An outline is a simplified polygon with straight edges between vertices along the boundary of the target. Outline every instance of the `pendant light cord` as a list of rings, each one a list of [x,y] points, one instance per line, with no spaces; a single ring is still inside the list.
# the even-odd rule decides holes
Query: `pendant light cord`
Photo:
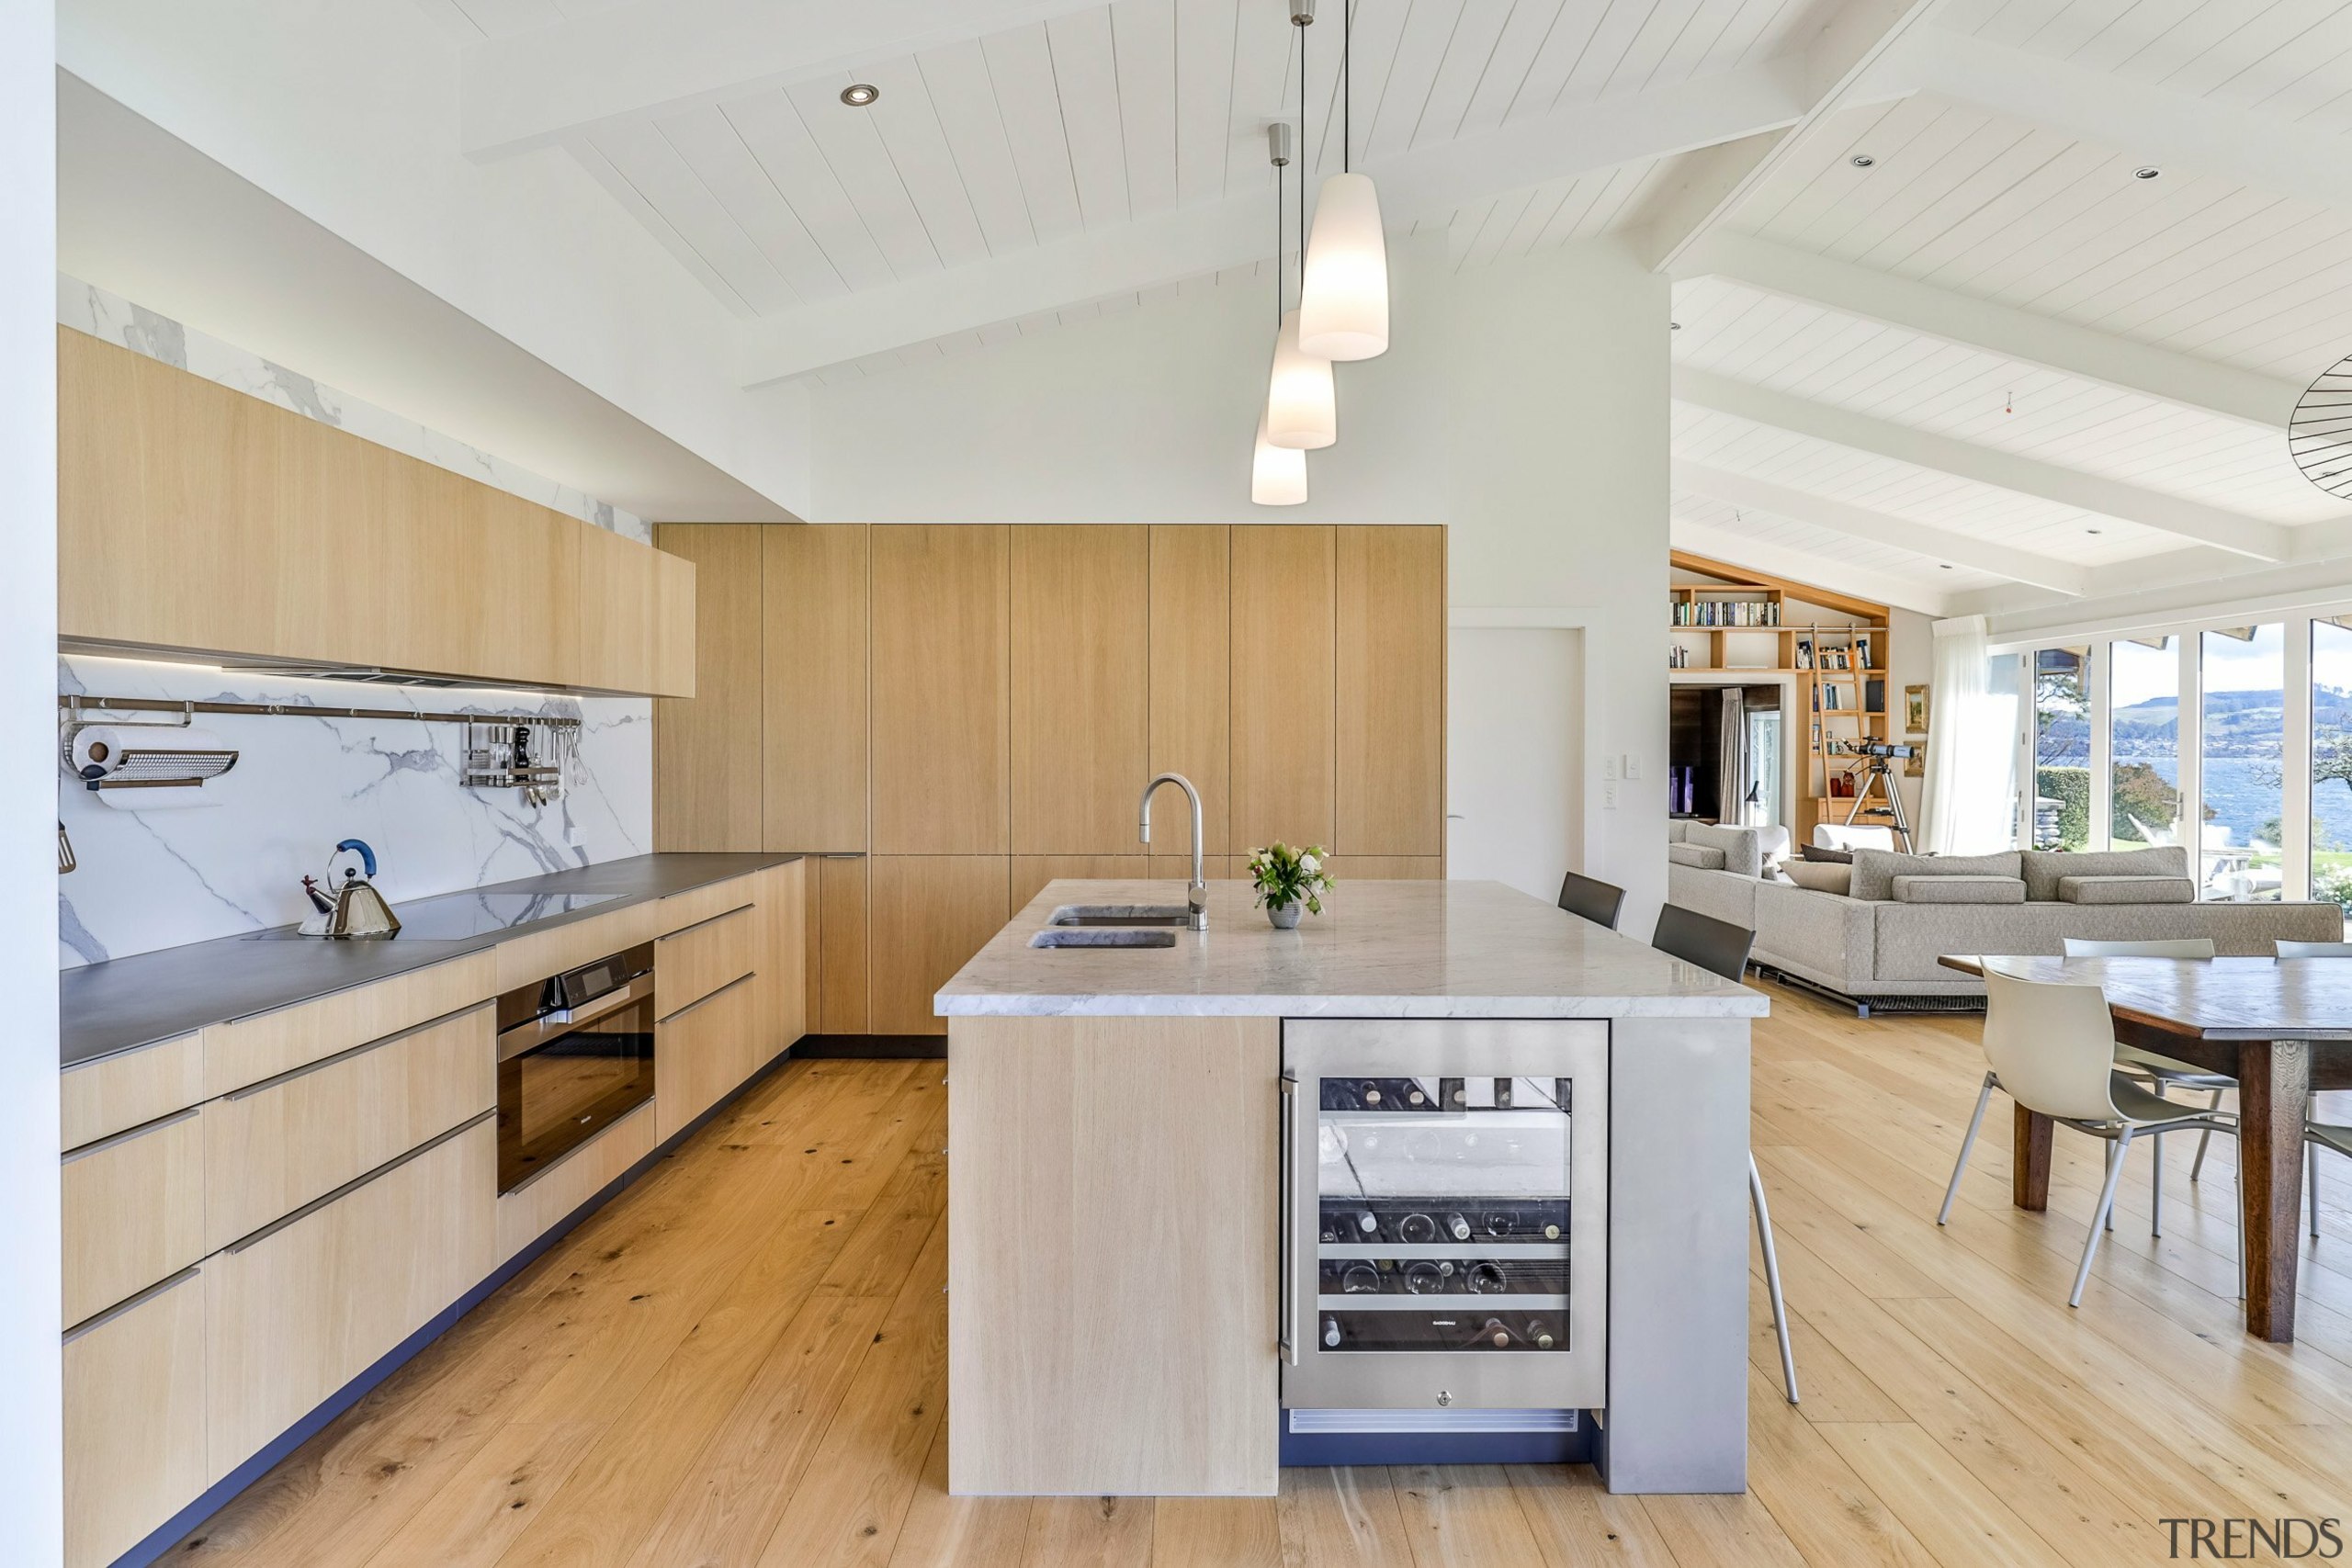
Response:
[[[1298,157],[1301,163],[1301,178],[1297,195],[1298,211],[1298,236],[1300,244],[1301,307],[1303,310],[1305,247],[1306,243],[1305,197],[1307,83],[1306,29],[1311,20],[1298,28],[1300,69],[1300,108]]]
[[[1343,174],[1351,170],[1351,116],[1352,97],[1351,21],[1354,0],[1342,0],[1343,33],[1343,81],[1342,85],[1343,129]]]

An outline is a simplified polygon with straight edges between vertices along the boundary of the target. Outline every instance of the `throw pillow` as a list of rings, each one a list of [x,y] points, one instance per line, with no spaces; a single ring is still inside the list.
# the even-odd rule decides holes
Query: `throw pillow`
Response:
[[[1700,869],[1724,870],[1726,863],[1725,852],[1722,849],[1685,842],[1668,844],[1667,849],[1670,863]]]
[[[1783,863],[1781,869],[1784,875],[1796,886],[1814,891],[1844,896],[1849,895],[1853,868],[1850,864],[1819,861],[1808,858]]]
[[[2022,904],[2026,899],[2023,881],[2010,877],[1966,875],[1900,875],[1892,879],[1892,892],[1895,902],[1917,905],[1986,905]]]
[[[2181,846],[2159,846],[2132,851],[2092,852],[2024,852],[2021,867],[2030,901],[2060,901],[2063,897],[2059,883],[2064,877],[2186,877],[2189,875],[2187,848]]]
[[[1851,865],[1854,860],[1854,851],[1830,848],[1815,844],[1809,843],[1799,847],[1802,860],[1815,863]]]

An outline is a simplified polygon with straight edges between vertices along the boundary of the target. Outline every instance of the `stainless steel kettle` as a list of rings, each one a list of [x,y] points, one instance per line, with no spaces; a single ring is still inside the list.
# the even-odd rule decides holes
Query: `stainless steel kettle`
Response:
[[[331,857],[328,871],[328,891],[322,891],[311,878],[303,878],[304,890],[317,912],[301,928],[304,931],[334,939],[389,939],[397,935],[401,924],[371,880],[378,873],[378,863],[371,847],[363,840],[348,838],[335,845],[335,855],[355,852],[361,859],[360,868],[344,867],[341,882],[336,882],[334,860]]]

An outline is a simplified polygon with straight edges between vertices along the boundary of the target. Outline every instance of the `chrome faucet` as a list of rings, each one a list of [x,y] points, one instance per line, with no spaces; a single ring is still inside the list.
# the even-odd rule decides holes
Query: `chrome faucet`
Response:
[[[1148,846],[1151,840],[1151,804],[1154,792],[1163,784],[1174,783],[1187,795],[1191,808],[1192,841],[1192,874],[1188,892],[1189,928],[1199,931],[1207,928],[1206,889],[1204,877],[1203,816],[1200,795],[1194,785],[1181,773],[1170,772],[1158,774],[1146,786],[1139,804],[1139,828],[1141,841]]]

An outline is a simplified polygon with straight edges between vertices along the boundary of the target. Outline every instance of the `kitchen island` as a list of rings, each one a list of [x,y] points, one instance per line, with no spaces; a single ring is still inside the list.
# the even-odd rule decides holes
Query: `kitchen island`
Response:
[[[1281,1464],[1338,1455],[1440,1460],[1516,1432],[1575,1430],[1617,1492],[1730,1492],[1746,1486],[1747,1031],[1768,998],[1494,883],[1349,882],[1296,931],[1273,931],[1241,882],[1210,884],[1206,931],[1130,919],[1134,909],[1184,904],[1181,884],[1061,880],[1048,886],[939,991],[934,1007],[949,1021],[949,1487],[960,1494],[1272,1495]]]

